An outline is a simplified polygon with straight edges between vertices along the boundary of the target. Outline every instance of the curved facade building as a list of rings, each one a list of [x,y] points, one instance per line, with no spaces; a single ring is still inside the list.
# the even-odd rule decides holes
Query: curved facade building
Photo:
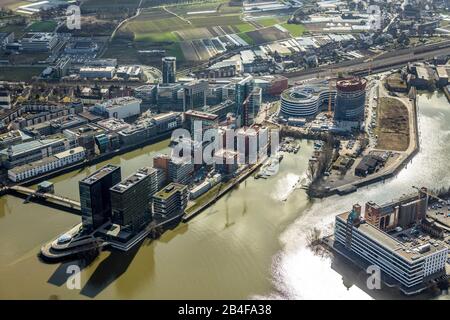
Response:
[[[328,85],[303,85],[301,86],[296,86],[284,91],[281,95],[281,111],[282,115],[290,117],[312,117],[316,115],[323,104],[328,104],[328,100],[330,97],[330,91]],[[333,89],[331,93],[332,104],[334,105],[335,101],[336,91]]]
[[[366,85],[367,81],[365,79],[354,77],[356,78],[350,78],[336,81],[336,88],[337,92],[336,99],[335,118],[336,120],[355,121],[364,121],[364,115],[366,92]]]

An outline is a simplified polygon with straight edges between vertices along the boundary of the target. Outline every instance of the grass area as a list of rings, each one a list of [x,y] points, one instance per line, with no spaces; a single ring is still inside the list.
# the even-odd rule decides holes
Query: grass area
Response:
[[[107,11],[107,9],[115,9],[124,8],[132,10],[138,6],[140,0],[88,0],[83,2],[81,6],[82,10],[86,10],[90,11],[100,9]]]
[[[46,67],[6,67],[0,66],[0,81],[31,81],[34,76],[38,76],[45,68]]]
[[[287,30],[288,30],[291,35],[291,36],[296,37],[303,35],[307,30],[305,26],[300,24],[292,24],[284,23],[280,25]]]
[[[28,27],[26,29],[27,32],[53,32],[57,25],[58,24],[54,21],[49,20],[45,21],[39,21],[35,22]]]
[[[240,23],[233,26],[233,27],[238,30],[239,33],[247,32],[255,30],[255,28],[251,25],[247,23]]]
[[[400,101],[396,99],[388,97],[384,97],[379,99],[378,107],[377,126],[375,130],[375,134],[378,135],[377,148],[385,150],[404,151],[408,148],[410,139],[409,134],[409,120],[408,111],[405,105]]]
[[[174,34],[171,32],[163,32],[161,33],[141,33],[135,34],[135,40],[138,41],[161,42],[175,42],[179,41],[178,37]]]
[[[269,27],[279,23],[280,22],[279,19],[273,18],[262,18],[264,19],[260,19],[256,20],[256,22],[264,27]]]
[[[256,42],[246,33],[240,33],[237,35],[250,45],[252,45]]]
[[[0,32],[5,32],[7,33],[14,32],[15,38],[21,38],[22,36],[25,32],[25,25],[12,24],[10,25],[5,25],[7,26],[0,27]]]

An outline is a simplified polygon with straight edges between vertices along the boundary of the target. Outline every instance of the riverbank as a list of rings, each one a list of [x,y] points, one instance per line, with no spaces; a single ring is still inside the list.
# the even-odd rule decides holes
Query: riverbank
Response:
[[[327,186],[326,181],[322,181],[316,189],[310,192],[310,195],[317,198],[323,198],[335,195],[345,195],[357,191],[359,188],[380,182],[384,182],[388,179],[394,177],[411,162],[414,157],[420,150],[417,102],[417,91],[413,88],[408,96],[400,98],[396,97],[395,99],[403,103],[408,111],[409,131],[409,143],[406,151],[399,152],[397,151],[373,149],[364,151],[363,155],[368,154],[373,151],[388,152],[395,152],[398,156],[390,164],[383,167],[377,172],[362,178],[355,175],[353,172],[349,173],[351,177],[343,181],[344,183],[333,186]],[[380,83],[380,90],[383,94],[378,95],[378,101],[383,97],[391,97],[385,88]],[[359,163],[356,160],[353,168]],[[349,171],[355,169],[350,167]],[[319,179],[324,179],[324,176]]]

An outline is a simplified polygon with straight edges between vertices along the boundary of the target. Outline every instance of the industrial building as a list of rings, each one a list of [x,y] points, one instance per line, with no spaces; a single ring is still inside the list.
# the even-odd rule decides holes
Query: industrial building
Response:
[[[162,60],[162,83],[164,84],[171,83],[175,83],[176,81],[176,57],[164,57]]]
[[[121,181],[121,171],[120,167],[109,164],[96,171],[79,182],[79,189],[83,228],[90,231],[96,229],[111,219],[111,197],[110,188]]]
[[[381,271],[382,281],[390,286],[396,286],[407,295],[419,293],[427,288],[428,282],[445,275],[445,265],[448,254],[448,249],[441,241],[429,240],[425,237],[415,237],[411,240],[406,240],[419,231],[414,228],[406,230],[398,228],[393,232],[387,233],[377,227],[361,216],[361,206],[355,204],[352,211],[338,215],[335,220],[334,249],[359,265],[366,267],[370,265],[378,266]]]
[[[66,139],[43,139],[41,140],[34,140],[15,145],[12,145],[0,151],[0,158],[4,167],[8,169],[42,159],[48,156],[65,151],[66,150],[75,147],[76,142]]]
[[[316,84],[296,86],[284,91],[281,95],[281,105],[280,114],[286,117],[305,118],[310,118],[316,116],[323,104],[328,104],[330,98],[331,100],[331,104],[335,105],[336,92],[333,87],[330,92],[330,89],[328,83],[320,83]]]
[[[153,216],[158,217],[167,218],[179,214],[183,214],[185,208],[186,208],[188,200],[188,191],[187,186],[180,184],[174,183],[170,183],[170,184],[158,192],[153,196]]]
[[[364,116],[366,93],[366,86],[367,82],[364,78],[350,78],[336,81],[336,97],[335,118],[336,120],[351,121],[364,121]]]

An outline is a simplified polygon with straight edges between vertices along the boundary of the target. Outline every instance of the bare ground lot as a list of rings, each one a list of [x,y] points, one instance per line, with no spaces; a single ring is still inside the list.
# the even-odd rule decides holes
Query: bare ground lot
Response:
[[[378,104],[378,122],[376,132],[378,139],[377,148],[385,150],[403,151],[407,150],[409,143],[409,122],[408,111],[405,105],[400,101],[396,99],[387,97],[382,97]]]

